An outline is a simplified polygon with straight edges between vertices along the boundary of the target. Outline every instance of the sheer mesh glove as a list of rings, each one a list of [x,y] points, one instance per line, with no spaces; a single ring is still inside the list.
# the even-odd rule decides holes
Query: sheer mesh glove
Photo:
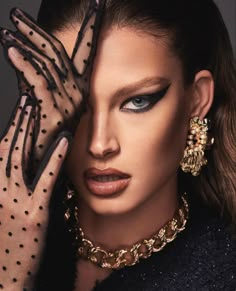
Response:
[[[73,133],[77,124],[85,103],[89,95],[89,85],[93,62],[95,55],[104,2],[91,0],[85,18],[80,29],[71,60],[68,56],[61,42],[38,26],[32,18],[22,11],[18,9],[13,9],[11,13],[11,18],[17,29],[16,33],[6,29],[1,29],[1,42],[4,46],[7,58],[9,55],[11,64],[16,70],[17,74],[20,83],[26,84],[27,90],[32,96],[38,100],[39,111],[36,118],[35,131],[35,159],[41,160],[46,150],[56,134],[65,128]]]
[[[34,125],[34,107],[30,98],[23,96],[15,111],[7,129],[0,141],[0,249],[0,289],[8,290],[29,290],[32,286],[39,264],[41,255],[44,248],[46,232],[48,221],[48,209],[50,197],[59,172],[67,153],[69,136],[66,132],[62,133],[50,147],[37,171],[36,175],[31,182],[27,175],[28,164],[30,163],[30,153],[32,145],[32,133]]]

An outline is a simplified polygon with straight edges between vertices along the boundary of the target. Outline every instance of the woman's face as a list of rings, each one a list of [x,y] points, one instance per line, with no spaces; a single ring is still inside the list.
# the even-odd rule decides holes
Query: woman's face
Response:
[[[67,163],[67,171],[80,196],[90,209],[99,214],[121,214],[134,210],[164,193],[164,188],[172,191],[176,188],[178,167],[185,147],[190,115],[190,103],[191,97],[184,85],[182,68],[179,59],[171,53],[166,42],[161,38],[154,38],[147,34],[138,34],[133,28],[114,28],[108,32],[103,32],[100,38],[92,76],[90,97],[87,111],[82,117],[76,131],[71,150]],[[69,54],[72,52],[74,42],[70,41],[76,37],[76,32],[73,36],[66,33],[60,37]],[[94,168],[98,170],[115,169],[128,175],[126,176],[118,175],[112,170],[105,172],[94,171]],[[100,176],[111,174],[109,178]]]

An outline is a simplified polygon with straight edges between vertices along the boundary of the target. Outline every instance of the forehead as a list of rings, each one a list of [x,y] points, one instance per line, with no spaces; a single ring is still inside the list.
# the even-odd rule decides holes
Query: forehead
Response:
[[[152,36],[148,33],[138,31],[131,27],[125,27],[121,28],[117,27],[113,27],[113,28],[102,30],[100,34],[95,61],[94,60],[93,73],[94,79],[103,82],[105,78],[107,82],[114,82],[114,79],[118,87],[120,84],[136,82],[140,79],[157,76],[170,78],[175,74],[180,74],[181,70],[181,64],[179,58],[172,53],[167,40],[166,37],[156,37]],[[60,39],[69,55],[71,56],[77,35],[77,31],[72,29],[67,31],[56,33],[56,37]]]
[[[111,28],[106,28],[101,30],[98,45],[98,51],[102,51],[101,48],[105,48],[115,53],[120,52],[120,55],[124,53],[127,54],[138,48],[138,52],[142,52],[145,50],[153,48],[157,51],[159,47],[159,54],[161,49],[169,56],[174,56],[169,47],[169,41],[166,35],[155,36],[153,33],[148,33],[143,30],[128,26],[120,28],[116,26],[112,26]],[[73,55],[72,54],[75,43],[80,26],[79,24],[76,24],[61,31],[57,31],[53,33],[63,44],[69,56]]]

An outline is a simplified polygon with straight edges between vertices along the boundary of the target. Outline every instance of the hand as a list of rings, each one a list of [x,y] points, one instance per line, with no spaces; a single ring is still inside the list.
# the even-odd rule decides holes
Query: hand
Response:
[[[55,135],[65,128],[73,132],[77,124],[82,110],[83,110],[82,101],[86,102],[89,95],[89,86],[93,62],[95,55],[99,29],[101,21],[103,2],[102,0],[98,5],[96,0],[92,0],[78,36],[71,61],[62,44],[53,36],[47,33],[41,28],[37,24],[30,16],[18,9],[11,10],[11,18],[17,29],[17,32],[11,32],[10,30],[2,29],[1,34],[1,40],[14,68],[16,69],[19,81],[26,85],[31,95],[37,98],[39,105],[38,117],[36,119],[36,136],[35,157],[39,160],[41,160],[50,143]]]
[[[3,137],[0,142],[0,245],[0,289],[9,290],[29,290],[32,286],[39,264],[45,243],[45,239],[48,220],[48,209],[50,197],[59,172],[66,155],[68,147],[68,138],[66,132],[60,135],[50,148],[38,170],[34,179],[30,181],[26,174],[27,165],[30,163],[30,154],[32,143],[32,133],[34,125],[34,107],[30,98],[23,96]]]

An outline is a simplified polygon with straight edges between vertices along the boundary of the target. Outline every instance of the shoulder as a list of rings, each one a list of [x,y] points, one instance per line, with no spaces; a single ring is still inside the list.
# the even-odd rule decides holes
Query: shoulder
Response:
[[[217,260],[221,258],[222,262],[221,263],[230,261],[234,266],[236,263],[232,258],[236,258],[236,227],[231,224],[225,219],[222,217],[215,211],[211,209],[202,203],[191,201],[196,204],[190,207],[189,221],[185,232],[186,239],[186,244],[194,248],[193,253],[198,254],[207,258],[211,261],[215,261],[217,264]]]
[[[183,290],[187,290],[187,286],[191,286],[192,290],[236,290],[236,231],[234,227],[217,213],[202,203],[198,203],[196,200],[191,202],[196,204],[190,206],[189,221],[187,222],[186,229],[180,235],[174,246],[170,247],[170,251],[167,257],[170,256],[170,260],[173,264],[168,269],[170,276],[169,278],[176,276],[182,281]]]
[[[212,213],[210,209],[203,208],[201,212],[200,208],[198,217],[194,216],[187,227],[182,239],[182,246],[179,246],[180,254],[177,265],[183,265],[182,270],[182,276],[186,277],[186,284],[190,284],[195,281],[194,286],[198,285],[201,290],[222,290],[236,290],[236,232],[231,225],[217,215]]]
[[[183,291],[192,290],[199,290],[203,291],[214,290],[223,290],[236,291],[236,234],[227,222],[205,206],[200,204],[196,204],[190,208],[189,219],[186,225],[186,229],[178,235],[174,241],[166,245],[160,252],[153,254],[150,258],[142,260],[136,265],[131,267],[127,267],[113,273],[108,279],[103,282],[97,290],[130,290],[179,290]]]

